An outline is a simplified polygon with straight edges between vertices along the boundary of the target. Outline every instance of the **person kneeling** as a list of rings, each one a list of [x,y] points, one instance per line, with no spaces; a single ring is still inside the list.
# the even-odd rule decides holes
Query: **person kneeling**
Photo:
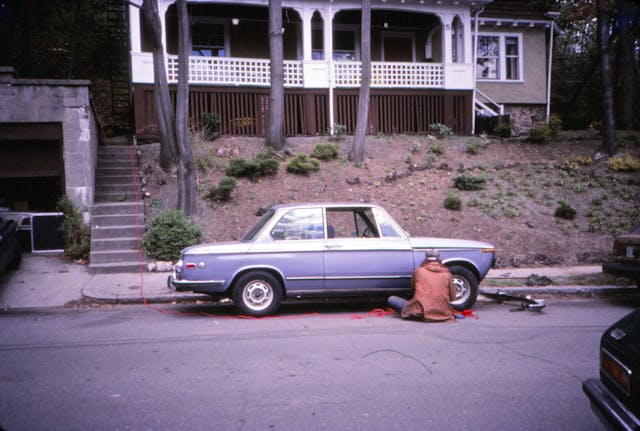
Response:
[[[439,252],[435,250],[431,250],[425,253],[425,259],[422,263],[414,272],[412,278],[412,289],[413,295],[412,299],[408,300],[395,296],[389,297],[388,302],[389,306],[399,313],[403,318],[420,319],[428,322],[449,321],[455,321],[455,311],[449,302],[456,300],[456,292],[452,276],[448,268],[441,263]]]

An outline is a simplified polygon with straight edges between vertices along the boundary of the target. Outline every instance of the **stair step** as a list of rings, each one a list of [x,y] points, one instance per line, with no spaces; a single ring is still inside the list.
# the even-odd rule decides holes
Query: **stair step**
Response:
[[[92,212],[92,216],[101,215],[128,214],[136,214],[138,211],[142,216],[143,210],[142,205],[135,202],[110,202],[108,203],[97,203],[93,205]]]
[[[131,249],[124,249],[122,250],[114,250],[96,251],[92,250],[90,253],[90,261],[93,263],[112,263],[133,262],[137,262],[139,257],[139,251]]]
[[[91,243],[91,250],[95,251],[128,250],[137,250],[139,245],[138,237],[115,237],[113,238],[92,238]]]
[[[114,214],[110,215],[93,215],[91,219],[91,224],[92,228],[96,228],[108,226],[121,226],[134,225],[139,222],[139,217],[135,214]]]
[[[133,185],[133,177],[130,175],[113,175],[111,176],[96,176],[96,186],[101,187],[112,185]],[[136,178],[136,184],[139,182]]]
[[[108,239],[124,237],[137,237],[138,234],[142,235],[144,231],[144,227],[141,223],[141,226],[139,227],[135,225],[123,226],[113,226],[94,228],[91,231],[92,239]]]
[[[131,169],[132,167],[131,162],[128,160],[124,161],[114,160],[102,160],[99,158],[97,162],[97,166],[100,166],[100,168],[127,168]]]
[[[89,263],[89,269],[90,273],[95,274],[127,273],[136,273],[140,271],[141,267],[139,262],[135,261],[135,262],[107,263]],[[146,270],[143,264],[142,269],[146,271]]]
[[[134,169],[130,166],[124,167],[103,167],[99,166],[96,170],[96,177],[111,176],[129,176],[130,179],[134,173]]]

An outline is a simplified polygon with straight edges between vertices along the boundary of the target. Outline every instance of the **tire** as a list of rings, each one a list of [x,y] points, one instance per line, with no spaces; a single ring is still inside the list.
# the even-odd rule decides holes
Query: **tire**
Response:
[[[474,274],[468,269],[464,267],[456,265],[451,265],[449,269],[453,277],[453,282],[456,289],[456,300],[452,304],[453,308],[459,311],[470,309],[476,302],[478,294],[478,281]]]
[[[234,285],[232,295],[234,303],[241,313],[251,316],[258,317],[269,315],[275,313],[279,307],[282,299],[282,289],[281,284],[277,278],[268,272],[262,271],[255,271],[243,275],[238,279]]]

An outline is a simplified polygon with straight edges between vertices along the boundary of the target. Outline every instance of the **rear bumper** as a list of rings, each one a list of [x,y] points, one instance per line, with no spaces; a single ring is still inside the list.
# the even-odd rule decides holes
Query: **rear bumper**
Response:
[[[225,284],[224,280],[181,280],[177,279],[176,274],[174,269],[168,277],[167,284],[169,288],[175,291],[191,291],[196,293],[215,294],[225,292]]]
[[[613,261],[604,263],[602,267],[604,273],[616,276],[629,278],[636,281],[640,281],[640,264],[631,262],[626,262]]]
[[[583,382],[583,390],[590,400],[592,408],[604,424],[606,424],[610,429],[634,431],[640,430],[640,419],[630,412],[611,391],[605,387],[599,379],[588,379]]]

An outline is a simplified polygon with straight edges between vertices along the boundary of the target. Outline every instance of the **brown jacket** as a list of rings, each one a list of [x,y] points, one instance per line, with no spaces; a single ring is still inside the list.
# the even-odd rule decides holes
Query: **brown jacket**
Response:
[[[426,321],[438,321],[455,320],[455,312],[449,302],[455,300],[456,296],[455,286],[453,284],[452,276],[447,267],[440,263],[435,261],[422,262],[424,263],[414,271],[412,283],[414,291],[414,296],[403,308],[401,313],[402,317],[422,318]]]

